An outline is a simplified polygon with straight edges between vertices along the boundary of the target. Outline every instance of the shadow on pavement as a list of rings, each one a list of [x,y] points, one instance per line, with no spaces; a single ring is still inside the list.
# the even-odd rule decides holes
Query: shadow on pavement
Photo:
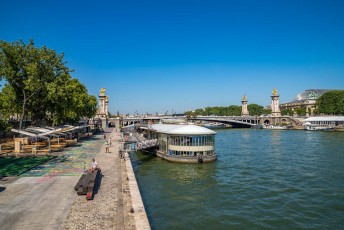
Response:
[[[100,188],[102,180],[102,179],[104,176],[101,171],[98,176],[96,178],[94,186],[93,195],[94,197],[97,193],[98,195],[98,192]]]

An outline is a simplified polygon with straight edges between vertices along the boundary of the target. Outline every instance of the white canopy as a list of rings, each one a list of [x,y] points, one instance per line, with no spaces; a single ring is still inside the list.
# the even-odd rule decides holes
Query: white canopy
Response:
[[[304,120],[304,122],[315,122],[319,121],[320,122],[322,121],[326,122],[324,121],[333,122],[340,121],[344,121],[344,116],[321,116],[317,117],[310,117]]]
[[[151,129],[156,131],[157,132],[169,134],[186,135],[210,135],[215,134],[217,133],[211,130],[200,126],[192,125],[181,125],[161,124],[155,124],[150,127]]]

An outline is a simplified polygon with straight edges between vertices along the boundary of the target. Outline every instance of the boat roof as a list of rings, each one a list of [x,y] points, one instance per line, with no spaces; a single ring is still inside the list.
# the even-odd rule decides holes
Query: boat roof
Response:
[[[344,116],[321,116],[317,117],[310,117],[305,119],[304,122],[308,122],[323,121],[344,121]]]
[[[191,135],[212,135],[217,133],[214,131],[200,126],[192,125],[186,125],[166,124],[154,124],[150,127],[153,131],[154,129],[156,132],[169,134],[182,135],[188,134]]]

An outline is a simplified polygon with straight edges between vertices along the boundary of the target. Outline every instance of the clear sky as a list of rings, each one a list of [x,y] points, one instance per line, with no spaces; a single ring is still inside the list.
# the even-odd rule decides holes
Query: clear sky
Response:
[[[98,95],[100,88],[105,87],[110,101],[110,112],[131,113],[150,113],[171,111],[182,112],[208,106],[217,106],[240,105],[242,96],[246,94],[249,102],[269,106],[272,88],[277,88],[280,95],[280,103],[290,101],[299,93],[307,89],[344,89],[344,1],[316,0],[246,0],[211,0],[207,1],[167,0],[75,1],[54,1],[0,0],[0,39],[10,42],[22,39],[27,43],[31,37],[38,46],[45,45],[59,53],[64,53],[68,66],[76,71],[71,75],[84,83],[91,94]]]

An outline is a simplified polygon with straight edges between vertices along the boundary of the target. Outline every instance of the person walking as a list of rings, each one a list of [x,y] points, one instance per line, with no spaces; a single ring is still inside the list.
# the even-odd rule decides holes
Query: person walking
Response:
[[[109,144],[107,140],[106,143],[106,153],[109,153]]]
[[[111,138],[110,136],[109,138],[109,146],[111,146],[112,145]]]

